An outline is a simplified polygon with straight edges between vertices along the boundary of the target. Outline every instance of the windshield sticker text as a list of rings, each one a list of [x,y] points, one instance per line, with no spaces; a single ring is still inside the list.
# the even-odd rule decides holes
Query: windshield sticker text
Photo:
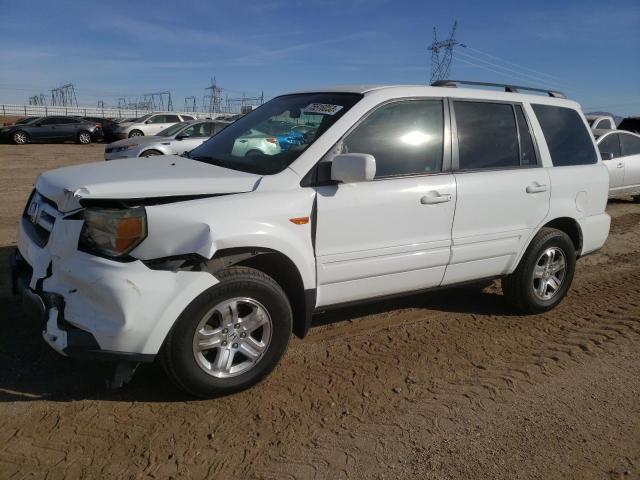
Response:
[[[311,103],[301,111],[304,113],[329,115],[334,115],[344,107],[340,105],[327,104],[317,103]]]

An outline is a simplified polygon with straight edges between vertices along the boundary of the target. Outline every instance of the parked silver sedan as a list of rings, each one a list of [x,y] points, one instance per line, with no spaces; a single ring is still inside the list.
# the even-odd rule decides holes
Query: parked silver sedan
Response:
[[[158,135],[159,132],[179,122],[194,120],[196,118],[192,115],[178,114],[170,112],[168,113],[151,113],[129,122],[120,122],[117,127],[113,132],[113,136],[123,139],[133,137],[141,136]]]
[[[227,126],[229,122],[214,120],[193,120],[172,125],[154,136],[139,136],[117,141],[105,146],[105,160],[112,160],[136,157],[146,157],[156,155],[182,154],[195,148]]]

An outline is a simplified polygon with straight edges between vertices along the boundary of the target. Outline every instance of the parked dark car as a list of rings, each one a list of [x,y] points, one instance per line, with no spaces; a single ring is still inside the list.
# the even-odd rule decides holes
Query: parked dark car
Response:
[[[31,142],[45,142],[66,141],[71,140],[81,144],[88,144],[95,140],[99,140],[103,138],[103,132],[101,126],[95,122],[90,122],[81,118],[64,116],[51,116],[36,118],[26,123],[13,125],[0,129],[0,138],[9,140],[16,144],[25,144]]]
[[[114,135],[114,131],[118,126],[118,122],[114,119],[105,118],[99,117],[80,117],[83,119],[91,122],[95,122],[96,124],[100,124],[106,141],[112,141],[116,139]]]
[[[620,130],[624,130],[640,134],[640,117],[628,117],[624,118],[617,128]]]

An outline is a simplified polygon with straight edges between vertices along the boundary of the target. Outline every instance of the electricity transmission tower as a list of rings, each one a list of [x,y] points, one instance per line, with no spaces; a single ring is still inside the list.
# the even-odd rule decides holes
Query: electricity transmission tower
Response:
[[[78,104],[73,84],[66,84],[59,87],[55,88],[51,90],[51,106],[78,106]]]
[[[196,97],[194,96],[186,96],[184,100],[184,107],[183,111],[188,112],[195,112],[196,110]]]
[[[210,91],[210,93],[206,93],[203,97],[203,110],[213,113],[220,112],[222,111],[222,100],[223,88],[218,86],[215,77],[211,80],[211,86],[205,87],[205,91]]]
[[[42,93],[38,95],[29,96],[29,105],[42,106],[46,105],[46,96]]]
[[[237,111],[241,113],[247,113],[254,107],[252,106],[261,105],[264,103],[264,92],[262,92],[260,96],[248,97],[246,95],[244,91],[241,98],[226,98],[226,109],[229,113]]]
[[[465,48],[467,46],[455,40],[455,35],[457,27],[457,20],[455,20],[449,38],[445,40],[438,41],[437,38],[436,27],[433,28],[433,42],[428,48],[431,52],[431,71],[430,84],[436,81],[448,78],[452,61],[454,46],[458,45]],[[441,58],[440,54],[441,50],[443,54]]]
[[[159,111],[173,111],[173,107],[171,95],[170,91],[161,91],[159,92],[147,93],[142,95],[142,100],[138,102],[139,104],[139,108],[144,109]]]

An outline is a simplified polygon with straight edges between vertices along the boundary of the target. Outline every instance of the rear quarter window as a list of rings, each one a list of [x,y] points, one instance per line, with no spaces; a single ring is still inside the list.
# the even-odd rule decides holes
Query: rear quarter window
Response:
[[[597,155],[589,132],[581,117],[576,110],[569,108],[545,105],[533,104],[532,107],[541,126],[551,157],[554,166],[569,166],[593,164],[597,163]]]

